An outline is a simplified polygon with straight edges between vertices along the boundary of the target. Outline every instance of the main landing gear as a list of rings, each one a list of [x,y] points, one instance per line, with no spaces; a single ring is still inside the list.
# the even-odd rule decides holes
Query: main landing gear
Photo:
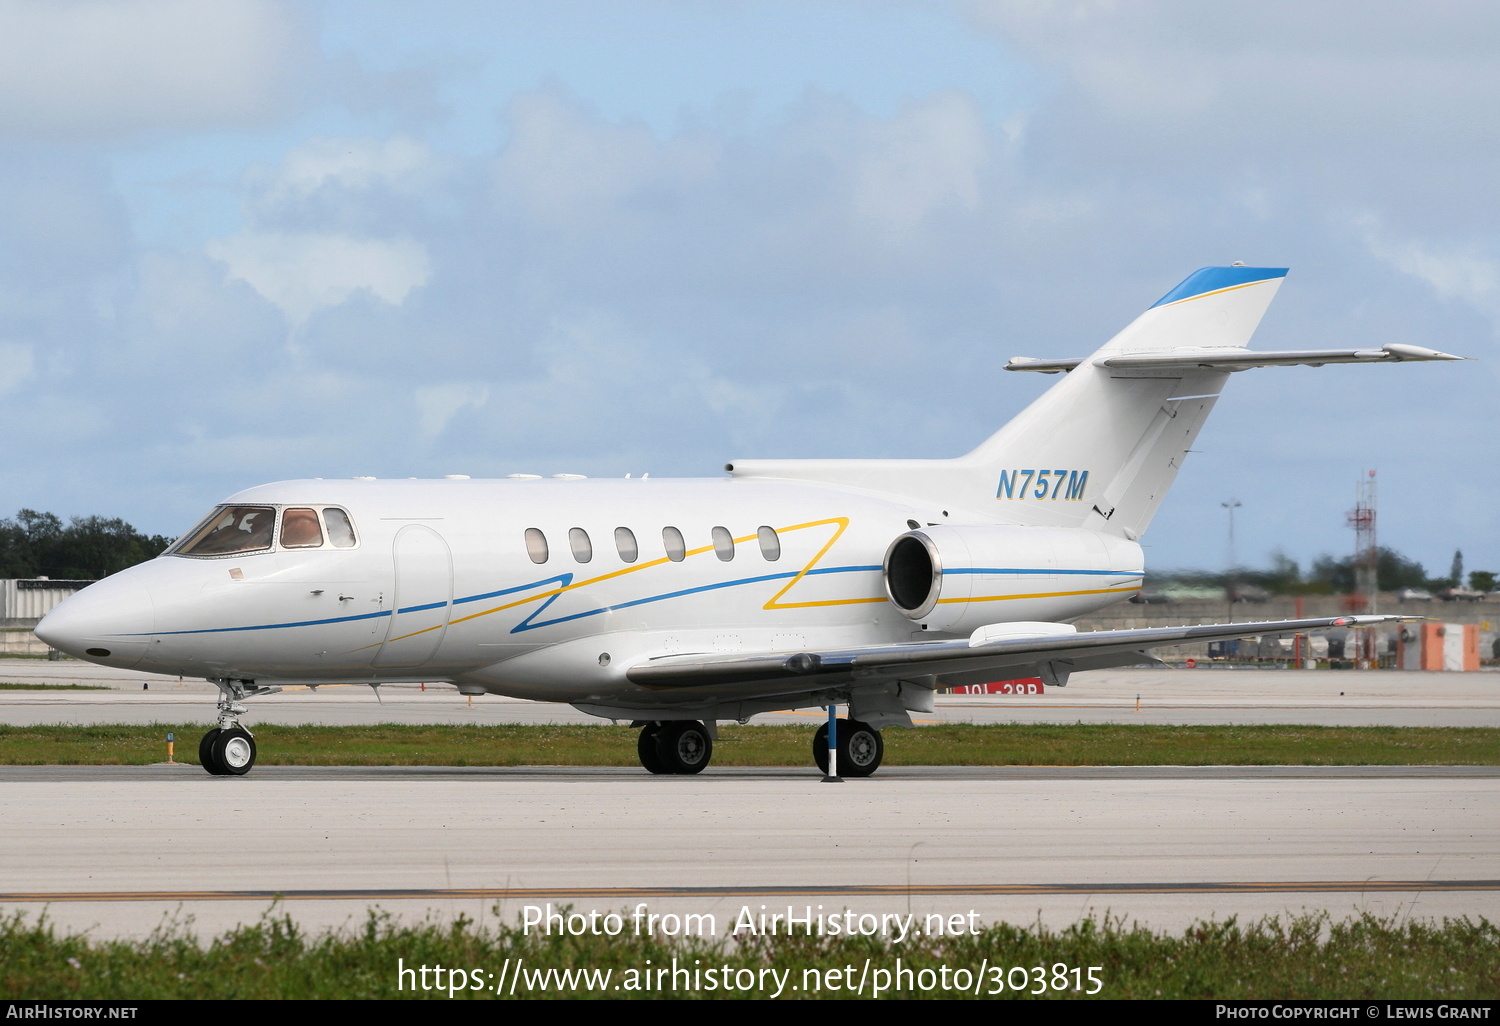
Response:
[[[881,732],[858,720],[838,719],[836,732],[837,770],[840,777],[864,777],[873,774],[879,767],[883,759],[884,746]],[[813,755],[819,769],[827,774],[829,761],[828,724],[824,723],[815,734],[813,742]]]
[[[200,764],[211,775],[245,775],[254,766],[257,756],[256,742],[250,732],[240,724],[238,717],[247,711],[242,702],[249,698],[281,691],[280,687],[257,687],[253,681],[213,679],[221,694],[218,703],[218,726],[208,731],[201,739],[198,752]]]
[[[669,721],[651,721],[643,724],[638,740],[638,756],[643,767],[654,774],[697,774],[709,764],[712,754],[712,738],[707,727],[703,722],[692,720],[673,720]]]
[[[701,721],[677,720],[673,721],[649,721],[641,724],[637,748],[641,765],[653,774],[697,774],[711,762],[713,742],[707,726]],[[839,774],[844,777],[862,777],[872,775],[882,763],[884,747],[881,731],[857,720],[839,719],[837,730],[837,764]],[[828,768],[828,727],[825,722],[813,738],[813,757],[818,766],[826,775]]]

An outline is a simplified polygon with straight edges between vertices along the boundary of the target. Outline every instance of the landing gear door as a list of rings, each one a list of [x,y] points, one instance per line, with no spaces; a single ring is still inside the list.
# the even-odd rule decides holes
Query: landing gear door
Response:
[[[394,590],[386,638],[374,661],[376,667],[405,668],[425,665],[433,658],[443,639],[451,610],[453,574],[451,552],[442,537],[426,526],[410,524],[399,530],[394,542]]]

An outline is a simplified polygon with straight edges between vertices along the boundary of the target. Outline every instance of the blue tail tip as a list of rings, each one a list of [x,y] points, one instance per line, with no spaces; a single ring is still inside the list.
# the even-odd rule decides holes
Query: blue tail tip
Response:
[[[1154,304],[1153,308],[1236,287],[1284,277],[1288,273],[1288,268],[1233,266],[1204,267],[1194,272]]]

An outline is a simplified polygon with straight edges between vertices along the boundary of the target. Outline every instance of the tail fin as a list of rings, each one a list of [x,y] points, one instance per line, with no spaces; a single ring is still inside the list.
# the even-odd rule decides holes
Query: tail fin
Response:
[[[1287,273],[1285,268],[1209,267],[1195,272],[1089,357],[1078,361],[1065,378],[962,460],[978,474],[988,470],[996,518],[1022,524],[1093,527],[1134,540],[1143,535],[1233,368],[1221,363],[1226,351],[1243,351]],[[1133,355],[1119,367],[1104,362]],[[1202,355],[1201,364],[1181,358]]]
[[[1088,358],[1060,360],[1013,359],[1006,369],[1067,372],[1067,376],[969,454],[948,460],[806,460],[738,461],[727,468],[733,476],[802,480],[899,496],[998,523],[1091,528],[1135,540],[1145,532],[1230,373],[1258,366],[1421,360],[1455,360],[1461,358],[1421,347],[1393,343],[1377,348],[1256,353],[1245,348],[1286,274],[1286,269],[1231,266],[1197,270]]]

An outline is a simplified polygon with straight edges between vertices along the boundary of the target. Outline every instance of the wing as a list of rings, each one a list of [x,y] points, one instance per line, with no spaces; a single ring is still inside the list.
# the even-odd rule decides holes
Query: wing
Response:
[[[1206,642],[1269,635],[1283,635],[1343,627],[1362,627],[1413,619],[1394,615],[1362,615],[1339,617],[1103,631],[1075,632],[1066,624],[1003,624],[976,630],[969,640],[877,645],[829,651],[720,656],[709,654],[663,656],[631,666],[626,675],[631,682],[650,688],[681,689],[709,687],[733,693],[764,695],[798,692],[850,682],[869,684],[932,676],[940,687],[1028,675],[1049,676],[1063,684],[1069,672],[1150,662],[1149,649],[1165,645]]]

